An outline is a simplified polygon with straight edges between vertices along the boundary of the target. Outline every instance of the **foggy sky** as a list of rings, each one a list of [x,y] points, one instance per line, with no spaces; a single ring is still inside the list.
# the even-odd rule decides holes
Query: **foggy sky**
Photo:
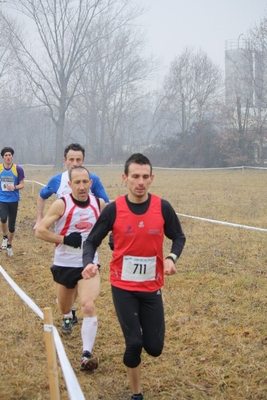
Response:
[[[139,19],[146,26],[148,43],[147,51],[153,53],[156,57],[160,57],[166,73],[170,63],[177,56],[182,53],[186,46],[192,47],[197,51],[200,47],[224,72],[224,61],[225,41],[230,39],[237,40],[240,34],[244,34],[256,24],[258,24],[267,9],[267,0],[142,0],[141,4],[145,7],[150,9]]]

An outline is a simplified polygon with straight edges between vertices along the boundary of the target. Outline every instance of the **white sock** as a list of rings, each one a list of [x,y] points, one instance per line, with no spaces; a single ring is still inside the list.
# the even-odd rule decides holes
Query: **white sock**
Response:
[[[89,351],[91,354],[93,348],[97,332],[98,324],[97,316],[93,317],[84,317],[83,320],[82,324],[81,333],[83,345],[83,351]]]
[[[73,311],[76,311],[76,307],[75,303],[73,303],[72,308]]]
[[[70,313],[64,314],[64,318],[68,319],[72,319],[72,311],[68,312]]]

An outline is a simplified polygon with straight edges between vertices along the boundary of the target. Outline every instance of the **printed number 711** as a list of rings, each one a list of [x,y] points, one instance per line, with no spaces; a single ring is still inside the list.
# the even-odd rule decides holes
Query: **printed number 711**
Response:
[[[145,275],[146,273],[146,264],[134,264],[135,268],[133,272],[134,275],[136,273],[143,274]]]

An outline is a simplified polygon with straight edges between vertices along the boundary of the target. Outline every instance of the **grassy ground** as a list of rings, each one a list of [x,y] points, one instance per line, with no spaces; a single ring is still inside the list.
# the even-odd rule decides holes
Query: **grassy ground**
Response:
[[[142,381],[145,400],[194,400],[207,399],[220,400],[267,399],[266,356],[267,348],[266,309],[267,303],[266,232],[221,225],[180,216],[187,241],[184,251],[178,263],[178,272],[175,276],[167,277],[163,291],[166,317],[166,339],[163,354],[155,360],[143,353]],[[266,224],[265,200],[267,196],[266,171],[253,170],[176,171],[170,170],[155,170],[155,179],[151,191],[169,200],[178,213],[264,228]],[[0,320],[1,324],[0,337],[1,364],[0,399],[5,400],[45,400],[50,398],[42,321],[20,299],[0,275]],[[111,298],[108,273],[110,254],[106,239],[99,250],[101,263],[102,291],[97,303],[99,326],[94,352],[99,359],[99,368],[91,375],[78,370],[81,353],[80,321],[70,336],[62,336],[63,344],[86,399],[128,400],[130,392],[122,359],[124,347],[122,335],[115,315]],[[37,240],[34,236],[32,228],[35,222],[37,196],[40,186],[27,182],[23,191],[18,214],[13,258],[9,258],[0,249],[0,263],[7,272],[41,309],[47,306],[52,307],[55,326],[60,330],[61,320],[55,301],[54,286],[49,268],[53,258],[53,245]],[[111,199],[126,192],[121,182],[122,167],[96,168],[91,169],[100,176]],[[26,179],[45,183],[55,171],[25,167]],[[65,383],[59,366],[61,399],[68,399]],[[169,251],[169,244],[166,239],[165,252]],[[78,303],[78,319],[80,314]]]

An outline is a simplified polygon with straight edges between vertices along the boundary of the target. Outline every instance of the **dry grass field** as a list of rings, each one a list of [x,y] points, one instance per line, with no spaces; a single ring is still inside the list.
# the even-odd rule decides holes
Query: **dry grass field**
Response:
[[[205,399],[220,400],[267,399],[266,355],[267,351],[267,232],[228,226],[184,217],[180,218],[187,239],[186,245],[177,266],[178,274],[166,278],[163,290],[166,319],[166,339],[163,354],[156,360],[143,353],[142,381],[145,400],[200,400]],[[127,400],[131,396],[122,359],[124,347],[122,335],[115,315],[111,298],[109,280],[109,261],[111,253],[106,240],[99,249],[101,263],[102,291],[97,303],[99,326],[94,352],[99,359],[99,368],[92,374],[81,372],[79,366],[81,352],[80,321],[70,336],[63,336],[60,329],[61,319],[55,300],[54,284],[49,268],[52,262],[53,245],[36,239],[32,231],[36,215],[36,200],[40,186],[26,182],[18,212],[16,236],[13,245],[15,256],[9,259],[5,252],[0,250],[0,264],[25,293],[41,308],[52,307],[54,324],[58,329],[68,357],[87,400]],[[266,228],[267,170],[219,170],[201,171],[161,170],[155,169],[155,179],[151,191],[169,200],[178,213],[257,227]],[[20,298],[0,274],[0,322],[1,326],[0,333],[0,400],[46,400],[50,399],[44,338],[42,321]],[[126,192],[121,182],[122,167],[92,167],[92,171],[100,176],[111,199]],[[45,183],[54,172],[51,168],[25,167],[26,179]],[[59,363],[59,372],[61,399],[69,399]],[[164,252],[168,253],[169,245],[166,240]],[[77,314],[79,319],[81,312],[77,303]]]

